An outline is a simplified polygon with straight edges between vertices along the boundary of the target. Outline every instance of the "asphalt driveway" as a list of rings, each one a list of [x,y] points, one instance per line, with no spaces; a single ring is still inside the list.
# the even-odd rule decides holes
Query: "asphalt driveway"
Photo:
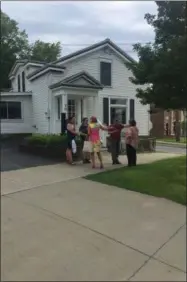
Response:
[[[32,167],[48,165],[57,163],[57,161],[47,159],[39,156],[35,156],[28,154],[19,152],[17,143],[9,142],[3,142],[1,145],[1,163],[0,170],[1,172],[6,171],[17,170]]]

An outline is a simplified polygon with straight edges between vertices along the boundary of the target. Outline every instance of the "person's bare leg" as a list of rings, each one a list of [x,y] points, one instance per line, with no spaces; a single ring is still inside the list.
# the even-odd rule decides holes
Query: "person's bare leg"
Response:
[[[91,156],[92,168],[95,168],[95,154],[93,153],[91,153]]]
[[[69,151],[68,153],[69,149],[66,149],[66,159],[69,164]]]
[[[72,157],[72,153],[70,149],[67,149],[66,154],[67,160],[69,164],[72,164],[73,162]]]
[[[87,163],[90,163],[90,153],[88,151],[85,155],[85,159]]]
[[[103,163],[102,156],[101,152],[98,152],[97,154],[100,164],[100,168],[103,168]]]

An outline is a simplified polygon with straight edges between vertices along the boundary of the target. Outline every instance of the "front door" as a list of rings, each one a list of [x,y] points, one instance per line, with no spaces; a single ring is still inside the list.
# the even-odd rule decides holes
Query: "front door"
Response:
[[[76,113],[77,115],[76,110],[76,100],[74,99],[68,99],[68,103],[67,116],[69,118],[73,116],[75,116],[76,119]]]

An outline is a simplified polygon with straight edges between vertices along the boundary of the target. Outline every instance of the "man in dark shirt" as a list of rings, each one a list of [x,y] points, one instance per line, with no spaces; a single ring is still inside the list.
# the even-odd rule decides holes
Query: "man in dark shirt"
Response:
[[[120,151],[120,150],[121,132],[123,128],[127,127],[126,126],[122,124],[116,119],[113,124],[109,126],[109,131],[108,131],[110,135],[111,143],[111,153],[113,165],[117,164],[121,164],[120,163],[118,159]]]
[[[79,129],[81,142],[82,150],[83,150],[84,145],[84,141],[86,141],[88,137],[88,118],[83,118],[82,123]],[[82,155],[83,163],[90,163],[90,155],[91,154],[87,153],[82,152]]]

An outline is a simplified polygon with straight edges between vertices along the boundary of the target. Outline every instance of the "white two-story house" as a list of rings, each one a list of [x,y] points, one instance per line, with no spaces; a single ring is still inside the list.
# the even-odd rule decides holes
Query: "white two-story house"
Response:
[[[132,61],[133,59],[109,39],[103,41],[61,58],[50,64],[39,62],[24,60],[20,60],[16,61],[10,72],[9,79],[11,80],[12,90],[8,92],[1,92],[0,112],[1,118],[1,134],[26,133],[59,134],[61,131],[61,113],[65,113],[66,117],[74,115],[76,118],[77,126],[79,126],[83,117],[97,116],[101,122],[108,124],[112,123],[114,118],[118,118],[124,124],[128,123],[129,119],[135,119],[139,128],[140,135],[149,135],[149,106],[143,106],[136,97],[136,86],[129,81],[131,74],[125,65],[125,61]],[[103,140],[105,144],[106,132],[103,136]]]

